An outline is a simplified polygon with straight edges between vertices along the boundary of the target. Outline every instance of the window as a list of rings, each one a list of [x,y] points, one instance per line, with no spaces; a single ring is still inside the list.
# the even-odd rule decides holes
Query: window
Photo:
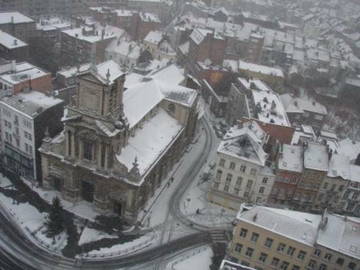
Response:
[[[287,270],[289,265],[289,263],[285,261],[284,260],[281,264],[280,269],[283,270]]]
[[[264,177],[262,181],[263,184],[266,184],[268,181],[268,177]]]
[[[339,258],[336,260],[336,264],[341,265],[345,264],[344,263],[344,259],[343,258]]]
[[[236,182],[236,186],[240,188],[240,187],[242,183],[243,178],[242,177],[238,177]]]
[[[264,193],[265,187],[260,187],[259,189],[259,193],[262,194]]]
[[[246,170],[246,166],[245,165],[241,165],[240,170],[241,172],[245,172]]]
[[[217,170],[216,176],[216,180],[219,181],[221,180],[222,172],[221,170]]]
[[[245,229],[242,228],[240,232],[240,237],[241,237],[245,238],[247,234],[247,231],[249,230]]]
[[[234,250],[239,253],[241,253],[241,250],[243,246],[241,244],[237,243]]]
[[[287,252],[288,255],[291,256],[294,254],[295,250],[295,248],[290,246],[289,245]]]
[[[214,182],[214,186],[213,184],[214,189],[218,189],[219,187],[219,182]]]
[[[277,251],[282,252],[284,251],[286,245],[283,243],[279,243],[277,250]]]
[[[259,259],[259,261],[263,262],[264,264],[266,260],[268,255],[264,253],[261,253]]]
[[[88,160],[92,160],[93,158],[93,147],[92,143],[84,141],[83,144],[83,158]]]
[[[300,267],[296,265],[293,265],[292,270],[300,270]]]
[[[326,181],[323,186],[324,189],[327,189],[328,187],[328,183]]]
[[[226,179],[226,184],[230,184],[232,179],[232,174],[227,174]]]
[[[247,189],[251,189],[253,182],[252,180],[248,180],[246,187]]]
[[[329,253],[326,253],[324,257],[326,260],[330,261],[332,257],[333,256]]]
[[[258,238],[259,238],[259,234],[257,233],[252,233],[251,240],[251,241],[256,242],[257,242]]]
[[[356,268],[356,264],[354,262],[350,262],[348,265],[348,268],[352,270]]]
[[[338,189],[340,192],[343,191],[344,187],[344,185],[340,185],[338,188]]]
[[[254,251],[255,250],[251,248],[247,248],[245,255],[249,257],[252,257]]]
[[[30,121],[25,119],[23,121],[24,126],[28,128],[29,129],[31,129],[32,125]]]
[[[224,159],[220,159],[219,166],[224,167],[225,163],[225,160]]]
[[[316,265],[316,262],[314,260],[310,260],[308,265],[310,269],[314,269]]]
[[[314,252],[315,257],[316,256],[320,256],[321,252],[319,249],[316,249]]]
[[[229,192],[229,185],[226,184],[224,187],[224,191],[227,192]]]
[[[176,109],[174,104],[173,103],[169,103],[168,106],[168,111],[172,113],[175,113],[175,109]]]
[[[298,255],[298,259],[303,260],[304,260],[305,256],[306,256],[306,252],[301,250],[302,251],[299,251]]]
[[[320,270],[326,270],[327,268],[328,267],[324,264],[320,264],[319,269]]]
[[[32,140],[32,135],[26,131],[24,131],[24,137],[29,140]]]
[[[255,176],[256,174],[256,169],[252,168],[250,171],[250,175],[251,175]]]
[[[273,243],[273,239],[269,238],[267,238],[264,244],[266,247],[271,248],[271,247]]]
[[[274,257],[271,263],[272,266],[278,266],[278,265],[280,261],[278,258]]]
[[[231,162],[229,168],[230,169],[234,170],[235,168],[235,163],[233,162]]]

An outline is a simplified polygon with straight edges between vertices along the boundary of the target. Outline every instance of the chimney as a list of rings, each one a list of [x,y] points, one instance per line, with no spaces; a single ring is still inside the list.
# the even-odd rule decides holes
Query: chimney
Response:
[[[16,60],[12,60],[11,63],[11,72],[14,73],[16,72]]]
[[[359,153],[355,161],[355,165],[360,166],[360,153]]]
[[[14,21],[14,16],[11,16],[11,22],[13,25]]]
[[[14,39],[14,45],[17,45],[17,39]]]

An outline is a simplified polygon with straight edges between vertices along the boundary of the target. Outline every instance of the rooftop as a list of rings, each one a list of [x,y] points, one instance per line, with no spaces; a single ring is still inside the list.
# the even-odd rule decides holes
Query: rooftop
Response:
[[[16,95],[8,97],[4,97],[0,102],[32,118],[34,118],[43,112],[43,111],[63,102],[61,99],[54,98],[37,91],[33,91],[26,93],[20,93]]]
[[[33,65],[29,63],[25,62],[15,63],[15,68],[14,66],[10,67],[15,69],[11,69],[7,72],[0,75],[0,79],[5,81],[13,85],[18,84],[18,83],[41,77],[50,74]]]
[[[304,156],[304,166],[306,169],[310,169],[327,172],[328,170],[329,156],[328,152],[327,147],[326,145],[313,142],[308,142],[306,147],[305,145]]]
[[[28,46],[28,44],[13,36],[7,33],[0,30],[0,45],[1,45],[9,49],[13,49],[23,47]]]
[[[282,144],[282,151],[280,155],[280,157],[278,161],[278,168],[282,170],[297,172],[302,172],[303,170],[303,146],[299,146],[293,145],[284,144],[283,146]]]
[[[86,42],[93,43],[98,42],[102,40],[105,40],[115,38],[122,35],[123,34],[123,30],[119,28],[112,26],[106,25],[108,26],[102,26],[99,24],[95,24],[91,27],[87,26],[84,26],[76,28],[64,30],[61,32],[79,40],[88,41]]]
[[[316,215],[303,212],[294,211],[282,209],[271,208],[259,206],[256,206],[247,211],[241,212],[238,213],[237,218],[240,222],[246,222],[265,229],[279,235],[281,235],[306,245],[313,246],[316,241],[318,227],[321,221],[321,215]]]
[[[32,19],[18,12],[0,12],[0,24],[5,24],[12,23],[16,24],[21,23],[29,23],[34,22]]]
[[[227,59],[228,60],[224,60],[224,66],[227,67],[231,68],[233,71],[246,70],[257,73],[259,73],[274,76],[283,78],[284,77],[284,73],[281,69],[253,63],[247,62],[240,60],[239,61],[235,60],[231,60]]]
[[[266,141],[266,134],[261,128],[255,121],[251,121],[243,123],[242,125],[232,127],[225,135],[219,146],[217,151],[220,153],[244,160],[264,167],[267,156],[265,152],[262,147],[264,142]]]
[[[314,100],[309,97],[295,97],[290,94],[284,94],[280,96],[282,102],[285,108],[287,113],[299,113],[310,112],[325,115],[327,114],[327,110],[325,106]]]

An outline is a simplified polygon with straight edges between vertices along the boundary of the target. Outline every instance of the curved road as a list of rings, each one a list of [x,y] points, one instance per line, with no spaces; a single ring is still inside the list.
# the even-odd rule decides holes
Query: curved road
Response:
[[[37,246],[26,238],[27,237],[13,220],[11,216],[4,210],[0,209],[0,269],[27,269],[31,270],[50,269],[64,269],[115,269],[153,261],[170,254],[175,253],[187,248],[209,243],[210,237],[206,227],[196,224],[192,224],[181,212],[179,208],[181,199],[185,193],[188,187],[206,162],[209,154],[212,148],[213,141],[212,136],[214,136],[210,127],[204,117],[201,122],[203,123],[206,139],[204,149],[199,155],[198,162],[194,163],[184,176],[178,188],[175,192],[174,202],[170,207],[169,212],[177,219],[187,226],[197,229],[199,232],[183,237],[177,239],[153,248],[131,255],[106,259],[83,259],[81,263],[75,261],[52,253]]]

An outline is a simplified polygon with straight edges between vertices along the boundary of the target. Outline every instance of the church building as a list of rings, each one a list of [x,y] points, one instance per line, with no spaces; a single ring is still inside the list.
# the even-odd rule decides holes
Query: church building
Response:
[[[196,126],[198,94],[195,90],[177,84],[161,81],[155,76],[139,78],[137,82],[127,83],[127,88],[124,87],[126,76],[115,62],[111,60],[100,64],[91,66],[88,70],[77,75],[78,85],[75,96],[65,110],[63,119],[64,127],[62,132],[53,138],[46,137],[40,149],[42,161],[43,184],[44,188],[60,190],[64,199],[74,202],[84,200],[92,203],[99,212],[114,212],[130,223],[135,223],[139,212],[180,158],[194,135]]]

